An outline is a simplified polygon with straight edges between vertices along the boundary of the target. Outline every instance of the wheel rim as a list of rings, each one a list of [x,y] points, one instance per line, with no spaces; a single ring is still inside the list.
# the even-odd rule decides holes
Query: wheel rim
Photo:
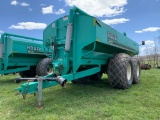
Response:
[[[137,68],[137,78],[139,76],[140,72],[140,68],[139,63],[136,68]]]
[[[53,72],[53,68],[50,66],[48,66],[47,70],[47,74],[52,74]]]
[[[127,80],[129,81],[131,78],[131,66],[128,62],[127,69]]]

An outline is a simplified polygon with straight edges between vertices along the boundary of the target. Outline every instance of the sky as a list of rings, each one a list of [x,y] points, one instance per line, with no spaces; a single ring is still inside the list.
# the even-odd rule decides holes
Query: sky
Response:
[[[122,33],[126,32],[127,36],[141,45],[141,41],[146,41],[146,46],[140,46],[140,54],[144,55],[145,48],[147,47],[152,49],[155,45],[159,45],[160,43],[157,39],[160,39],[160,0],[0,0],[0,34],[5,32],[15,34],[32,37],[36,38],[43,39],[43,30],[52,22],[59,18],[69,14],[69,9],[74,5],[78,7],[89,14],[101,20],[115,29]]]

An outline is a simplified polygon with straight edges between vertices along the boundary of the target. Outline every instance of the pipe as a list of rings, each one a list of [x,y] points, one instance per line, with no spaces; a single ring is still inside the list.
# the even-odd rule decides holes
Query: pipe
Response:
[[[78,8],[79,7],[74,6],[70,11],[69,18],[69,23],[67,27],[66,40],[65,47],[65,51],[69,52],[70,51],[71,41],[73,30],[72,32],[73,28],[73,25],[74,17],[76,13],[76,12],[83,15],[86,15],[91,16]]]
[[[65,51],[69,52],[70,50],[71,43],[72,33],[73,28],[72,23],[69,23],[67,27],[66,39],[65,46]]]
[[[0,43],[0,59],[4,58],[3,57],[3,52],[4,44]]]
[[[19,83],[23,81],[35,81],[39,78],[16,78],[15,81],[17,83]]]
[[[61,77],[62,76],[56,76],[58,77],[54,80],[61,85],[63,87],[65,87],[67,80]]]
[[[40,108],[42,107],[42,89],[43,81],[43,77],[38,77],[38,103],[37,107]]]

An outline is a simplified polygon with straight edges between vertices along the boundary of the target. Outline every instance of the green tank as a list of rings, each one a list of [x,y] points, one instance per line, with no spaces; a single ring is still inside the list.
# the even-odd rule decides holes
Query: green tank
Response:
[[[45,52],[44,54],[43,42],[42,40],[28,37],[22,36],[6,33],[5,33],[1,35],[0,44],[0,74],[4,74],[15,73],[19,72],[22,77],[35,77],[36,75],[36,66],[40,60],[46,57]]]

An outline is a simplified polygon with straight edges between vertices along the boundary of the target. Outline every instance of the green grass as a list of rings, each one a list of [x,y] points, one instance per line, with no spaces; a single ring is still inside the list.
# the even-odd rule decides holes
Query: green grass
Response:
[[[35,120],[99,120],[144,120],[160,120],[160,69],[152,69],[150,70],[142,70],[141,78],[141,82],[136,85],[132,85],[132,87],[128,89],[124,90],[116,89],[111,88],[108,81],[106,76],[104,75],[101,81],[94,82],[90,82],[86,84],[80,85],[75,85],[71,83],[67,83],[67,89],[62,89],[59,85],[54,87],[48,88],[43,91],[43,108],[39,109],[36,107],[37,103],[37,96],[35,97],[32,95],[28,95],[26,99],[24,100],[21,95],[15,95],[15,88],[20,86],[20,84],[13,83],[16,76],[17,75],[0,76],[0,120],[26,120],[30,119]]]

